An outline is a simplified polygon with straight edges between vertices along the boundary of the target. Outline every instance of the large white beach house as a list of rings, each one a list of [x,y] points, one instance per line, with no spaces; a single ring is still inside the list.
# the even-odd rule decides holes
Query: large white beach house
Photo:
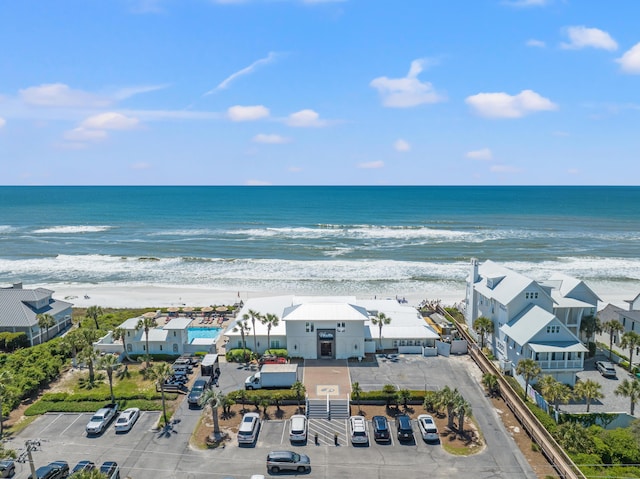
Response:
[[[34,345],[42,343],[53,337],[71,325],[72,315],[72,304],[64,301],[57,300],[52,298],[54,292],[45,288],[25,289],[20,282],[7,287],[0,287],[0,332],[25,333],[30,345]],[[55,323],[49,327],[48,333],[45,328],[39,328],[38,319],[39,314],[48,314],[54,319]]]
[[[537,362],[545,375],[549,375],[566,384],[575,385],[576,373],[583,370],[585,356],[588,351],[579,338],[581,322],[586,316],[595,316],[599,298],[584,282],[563,274],[555,274],[547,281],[537,281],[488,260],[480,265],[476,259],[472,259],[470,273],[467,279],[465,307],[465,319],[471,333],[476,319],[482,316],[493,320],[494,330],[488,345],[505,370],[515,375],[516,366],[521,359],[531,358]]]
[[[271,328],[270,333],[266,325],[257,320],[255,325],[256,351],[263,354],[267,348],[287,348],[289,356],[307,359],[343,359],[364,357],[364,353],[372,353],[380,349],[419,353],[423,347],[433,347],[439,336],[425,321],[416,309],[395,300],[364,300],[349,296],[333,297],[305,297],[289,295],[249,299],[224,333],[229,340],[228,348],[243,348],[242,339],[238,324],[251,310],[262,315],[273,314],[279,318],[278,325]],[[383,326],[381,342],[379,327],[371,320],[379,313],[383,313],[392,321]],[[245,335],[246,347],[254,351],[254,332],[251,328]],[[248,327],[253,328],[252,320],[247,320]]]

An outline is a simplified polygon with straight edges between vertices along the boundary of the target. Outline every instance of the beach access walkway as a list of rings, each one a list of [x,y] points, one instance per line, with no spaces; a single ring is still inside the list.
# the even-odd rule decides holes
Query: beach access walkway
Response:
[[[304,368],[303,383],[305,387],[307,396],[307,414],[309,418],[347,418],[350,414],[350,402],[351,386],[349,368],[346,360],[304,360]]]

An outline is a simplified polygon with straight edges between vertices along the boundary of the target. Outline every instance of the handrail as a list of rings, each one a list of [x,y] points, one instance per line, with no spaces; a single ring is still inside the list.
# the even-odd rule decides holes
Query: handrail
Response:
[[[497,377],[500,387],[500,393],[505,402],[530,436],[540,447],[543,453],[561,476],[566,479],[586,479],[586,477],[579,469],[572,460],[526,405],[520,396],[505,379],[496,366],[477,348],[477,344],[466,329],[466,325],[462,325],[441,306],[437,306],[437,312],[450,319],[453,323],[458,325],[458,330],[473,347],[468,348],[470,355],[483,372],[493,374]]]

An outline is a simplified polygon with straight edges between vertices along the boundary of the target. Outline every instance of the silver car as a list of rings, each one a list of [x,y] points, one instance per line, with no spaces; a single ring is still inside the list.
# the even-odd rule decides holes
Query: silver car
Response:
[[[310,460],[307,455],[301,454],[291,451],[271,451],[267,457],[267,469],[269,473],[277,473],[283,471],[295,471],[301,473],[311,471]]]

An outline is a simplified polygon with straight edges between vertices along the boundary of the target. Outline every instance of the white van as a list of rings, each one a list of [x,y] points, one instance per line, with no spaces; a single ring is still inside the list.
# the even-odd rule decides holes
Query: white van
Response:
[[[290,420],[290,431],[289,438],[292,443],[297,442],[305,442],[307,439],[307,420],[306,416],[302,415],[293,415]]]
[[[259,413],[251,412],[244,415],[238,431],[238,444],[253,444],[256,442],[258,434],[260,427],[260,418]]]

